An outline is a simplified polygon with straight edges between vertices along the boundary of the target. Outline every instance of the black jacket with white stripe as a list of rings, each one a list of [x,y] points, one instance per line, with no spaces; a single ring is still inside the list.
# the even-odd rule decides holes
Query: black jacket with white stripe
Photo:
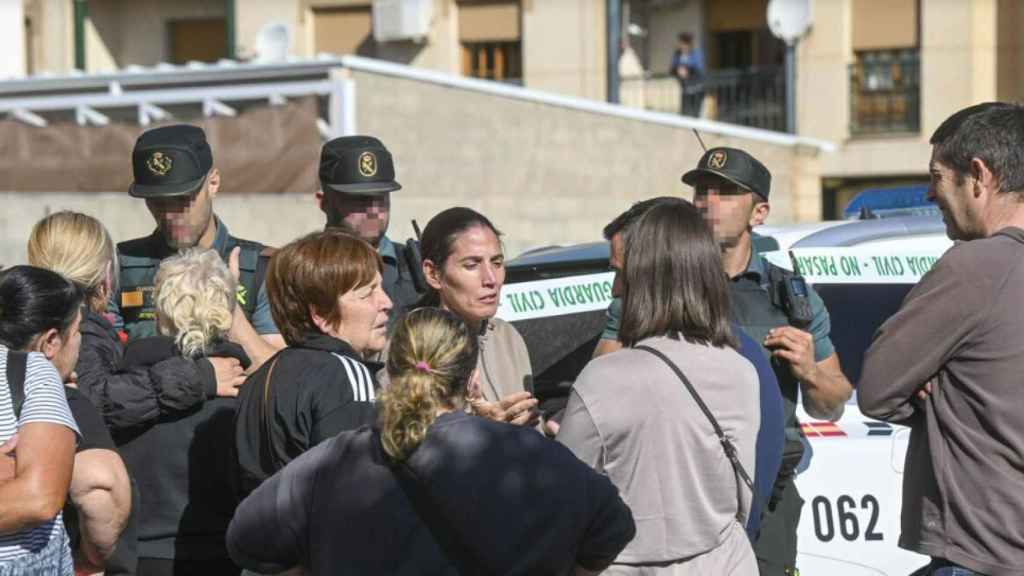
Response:
[[[367,363],[344,341],[322,334],[308,336],[302,343],[281,350],[248,378],[240,390],[239,403],[235,424],[240,496],[246,495],[293,459],[322,441],[345,431],[372,424],[377,419],[374,403],[377,387],[374,375],[382,366]]]

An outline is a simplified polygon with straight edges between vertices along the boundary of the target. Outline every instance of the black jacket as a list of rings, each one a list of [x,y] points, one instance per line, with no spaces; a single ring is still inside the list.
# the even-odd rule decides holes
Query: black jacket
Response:
[[[216,382],[212,365],[204,360],[194,360],[175,355],[157,362],[144,365],[124,366],[124,349],[117,332],[108,320],[95,312],[87,311],[81,321],[81,348],[76,370],[79,388],[99,410],[116,439],[124,431],[152,423],[162,415],[171,415],[194,407],[205,399],[216,395]]]
[[[347,343],[329,336],[319,334],[308,336],[303,343],[280,351],[249,377],[240,389],[235,431],[241,495],[245,495],[293,459],[322,441],[344,431],[373,423],[376,416],[374,405],[376,390],[375,374],[380,366],[367,365]]]
[[[217,397],[195,406],[190,410],[173,415],[166,415],[144,430],[133,430],[131,437],[121,437],[119,447],[129,472],[138,482],[142,503],[138,521],[138,557],[143,558],[176,558],[195,561],[225,559],[224,534],[237,502],[231,480],[234,469],[233,444],[233,425],[237,399]],[[125,363],[127,367],[144,367],[158,365],[179,354],[172,340],[163,336],[135,340],[126,350]],[[222,341],[207,352],[209,356],[237,358],[245,368],[251,363],[240,346]]]
[[[568,449],[531,430],[455,412],[440,416],[405,464],[393,465],[381,449],[379,431],[370,427],[344,433],[308,452],[260,486],[240,505],[228,531],[228,549],[235,562],[247,568],[269,573],[301,564],[309,575],[335,574],[341,565],[351,574],[407,575],[494,575],[565,576],[577,564],[594,571],[604,570],[636,534],[632,514],[609,480],[577,459]]]

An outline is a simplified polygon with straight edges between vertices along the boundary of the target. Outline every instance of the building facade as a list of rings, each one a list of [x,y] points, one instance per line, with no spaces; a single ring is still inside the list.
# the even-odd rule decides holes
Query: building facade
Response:
[[[0,0],[8,51],[6,74],[66,73],[74,69],[95,73],[172,63],[265,59],[277,49],[299,60],[323,54],[356,54],[447,73],[513,83],[537,90],[595,100],[607,100],[608,0],[175,0]],[[820,194],[794,216],[800,220],[836,217],[850,197],[864,188],[926,182],[930,148],[926,140],[939,122],[958,108],[988,100],[1016,100],[1024,96],[1024,42],[1016,33],[1024,24],[1024,5],[1014,0],[811,0],[813,26],[797,46],[796,133],[837,144],[839,152],[806,160],[815,164],[800,172],[820,171]],[[766,17],[767,0],[619,0],[621,27],[618,92],[623,105],[670,113],[680,112],[680,84],[669,72],[680,33],[690,34],[701,54],[704,70],[699,95],[699,115],[712,120],[780,131],[786,127],[784,44],[769,33]],[[12,22],[20,9],[24,28],[8,25]]]

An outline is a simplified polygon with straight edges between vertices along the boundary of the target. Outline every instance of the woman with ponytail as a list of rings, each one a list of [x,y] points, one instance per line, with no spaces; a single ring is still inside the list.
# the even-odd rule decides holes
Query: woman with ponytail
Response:
[[[193,574],[238,574],[239,570],[229,559],[224,544],[224,535],[233,512],[234,489],[230,482],[234,471],[233,445],[236,398],[212,397],[189,411],[161,418],[156,424],[137,432],[119,447],[131,474],[136,478],[143,498],[138,516],[138,573],[150,575]],[[127,368],[149,367],[172,358],[233,358],[245,369],[251,363],[240,345],[227,341],[236,300],[237,281],[215,251],[192,248],[163,261],[157,273],[154,299],[159,336],[135,340],[126,347],[125,362]]]
[[[631,514],[609,481],[572,456],[568,450],[527,428],[466,414],[469,399],[479,394],[478,337],[458,315],[433,307],[411,311],[397,322],[388,353],[389,388],[378,398],[379,420],[374,426],[343,433],[312,448],[262,484],[238,507],[226,539],[232,558],[243,567],[273,574],[298,566],[307,575],[336,574],[343,566],[345,573],[382,575],[415,574],[447,575],[474,574],[554,576],[593,574],[602,571],[628,543],[636,531]]]

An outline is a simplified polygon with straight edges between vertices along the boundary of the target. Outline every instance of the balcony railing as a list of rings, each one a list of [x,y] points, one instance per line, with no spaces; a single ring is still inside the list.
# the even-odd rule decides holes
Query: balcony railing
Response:
[[[850,102],[850,134],[855,135],[889,133],[920,132],[920,57],[918,49],[908,50],[867,51],[857,53],[857,61],[849,67],[851,97]]]
[[[785,76],[783,68],[764,68],[744,71],[724,70],[710,71],[698,85],[687,85],[687,113],[694,113],[699,106],[700,116],[709,119],[784,132],[786,126],[785,87]],[[680,113],[683,107],[680,84],[675,78],[667,75],[649,75],[640,77],[623,77],[620,87],[620,100],[626,105],[661,112]]]

